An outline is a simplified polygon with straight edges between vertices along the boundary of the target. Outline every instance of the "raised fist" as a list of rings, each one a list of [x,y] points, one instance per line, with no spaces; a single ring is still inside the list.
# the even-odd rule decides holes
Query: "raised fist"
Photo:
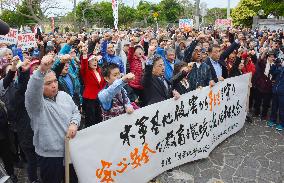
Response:
[[[123,82],[124,81],[125,82],[129,82],[135,79],[135,75],[133,73],[129,73],[125,75],[122,77]]]

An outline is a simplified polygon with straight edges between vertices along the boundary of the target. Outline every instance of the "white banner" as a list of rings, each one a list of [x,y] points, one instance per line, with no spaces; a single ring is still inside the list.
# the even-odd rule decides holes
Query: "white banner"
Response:
[[[0,43],[16,44],[17,44],[18,30],[16,29],[10,29],[9,33],[6,35],[0,35]]]
[[[112,0],[112,6],[114,21],[114,25],[115,29],[118,29],[118,0]]]
[[[145,183],[165,171],[188,162],[208,157],[209,153],[220,143],[243,127],[246,116],[246,109],[248,94],[248,87],[250,74],[247,74],[220,82],[212,88],[206,87],[201,90],[196,90],[181,96],[179,100],[175,101],[171,99],[142,108],[130,115],[126,114],[114,118],[78,132],[76,138],[70,141],[70,149],[71,159],[75,167],[80,183],[96,183],[101,182],[108,183],[112,182],[121,183]]]
[[[21,49],[26,49],[30,48],[35,47],[37,43],[36,42],[35,34],[33,33],[27,33],[25,34],[19,34],[18,37],[18,47],[23,48]]]
[[[193,19],[179,19],[179,28],[193,27]]]

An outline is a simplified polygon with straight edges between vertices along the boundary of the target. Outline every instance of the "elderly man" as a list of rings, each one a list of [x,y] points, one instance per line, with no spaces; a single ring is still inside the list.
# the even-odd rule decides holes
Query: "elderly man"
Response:
[[[34,132],[33,142],[36,152],[40,158],[40,175],[43,183],[62,183],[64,176],[64,167],[63,163],[64,157],[64,141],[65,137],[74,138],[76,134],[81,118],[78,108],[73,101],[70,95],[62,91],[58,91],[58,82],[55,73],[50,69],[54,61],[53,57],[49,56],[45,56],[42,60],[39,68],[31,77],[28,84],[25,96],[25,106],[31,120],[31,126]],[[74,175],[71,174],[71,180],[76,179]]]

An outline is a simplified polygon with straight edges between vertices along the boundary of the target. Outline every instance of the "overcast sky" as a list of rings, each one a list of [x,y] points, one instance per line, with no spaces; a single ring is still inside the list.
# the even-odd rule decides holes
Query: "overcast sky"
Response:
[[[228,0],[201,0],[201,2],[205,2],[207,3],[207,7],[210,8],[217,7],[222,8],[226,8]],[[71,0],[64,0],[60,1],[65,5],[68,5],[66,6],[69,11],[72,10],[73,5],[72,4],[73,1]],[[133,2],[134,3],[135,7],[139,2],[141,0],[123,0],[121,1],[130,6],[133,6]],[[230,0],[231,2],[231,6],[232,8],[236,7],[236,6],[240,0]],[[162,0],[147,0],[147,1],[155,3],[158,3]],[[97,2],[102,1],[104,0],[92,0],[92,2]],[[103,1],[107,1],[111,2],[111,0],[105,0]],[[82,0],[76,0],[79,2]],[[192,2],[194,1],[192,0],[191,0]]]

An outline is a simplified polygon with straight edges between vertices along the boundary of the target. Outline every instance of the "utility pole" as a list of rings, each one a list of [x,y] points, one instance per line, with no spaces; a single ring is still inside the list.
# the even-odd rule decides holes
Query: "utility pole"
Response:
[[[227,14],[227,19],[231,18],[230,17],[230,0],[228,0]]]
[[[199,22],[200,8],[199,9],[200,0],[196,0],[196,7],[195,22],[195,29],[199,30]]]
[[[74,13],[76,9],[76,3],[77,5],[76,0],[73,0],[73,9]]]

